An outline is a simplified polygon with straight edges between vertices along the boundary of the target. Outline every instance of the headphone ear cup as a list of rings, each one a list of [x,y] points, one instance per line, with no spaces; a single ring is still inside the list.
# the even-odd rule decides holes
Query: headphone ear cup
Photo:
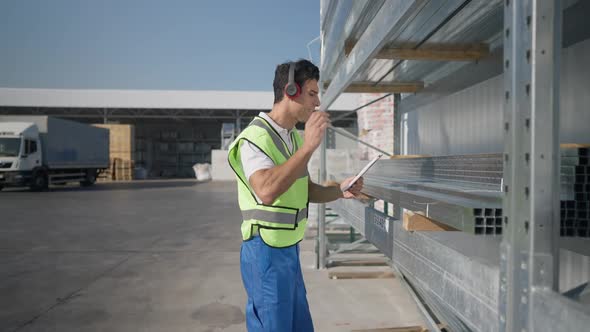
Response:
[[[293,84],[288,83],[285,87],[285,92],[287,95],[288,96],[292,98],[298,93],[298,91],[297,87]]]
[[[298,84],[294,82],[293,84],[287,84],[285,88],[285,93],[291,98],[295,98],[299,96],[301,92],[301,88],[300,88],[299,84]]]
[[[300,96],[302,90],[301,89],[300,85],[298,83],[294,83],[294,84],[296,88],[296,92],[295,96],[292,97],[295,98],[299,96]]]

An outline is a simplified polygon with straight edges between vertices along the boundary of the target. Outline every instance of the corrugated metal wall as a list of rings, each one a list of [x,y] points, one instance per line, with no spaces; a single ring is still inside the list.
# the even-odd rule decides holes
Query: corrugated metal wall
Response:
[[[560,257],[559,288],[560,292],[563,292],[578,286],[590,280],[590,257],[581,255],[567,250],[560,250]]]
[[[452,95],[439,99],[433,103],[422,107],[408,113],[408,154],[446,155],[499,152],[503,150],[503,143],[501,135],[502,103],[502,77],[498,76]]]
[[[407,113],[407,154],[445,155],[502,152],[504,148],[502,133],[503,104],[503,75],[499,75],[476,85],[439,99],[432,103],[419,107],[415,110],[402,109]],[[565,143],[590,143],[590,62],[590,39],[563,50],[561,61],[561,97],[560,142]],[[570,289],[590,279],[590,257],[580,255],[567,251],[562,251],[560,259],[560,291]]]
[[[439,99],[432,103],[409,111],[407,141],[409,154],[447,155],[503,152],[503,140],[501,127],[503,113],[502,106],[503,76],[499,75],[469,88]],[[590,143],[590,95],[588,88],[590,81],[590,67],[586,59],[590,59],[590,39],[563,50],[562,55],[561,78],[561,143]]]
[[[590,39],[586,41],[576,44],[566,49],[562,52],[561,79],[561,94],[560,98],[561,112],[561,142],[566,143],[590,143],[590,51]]]

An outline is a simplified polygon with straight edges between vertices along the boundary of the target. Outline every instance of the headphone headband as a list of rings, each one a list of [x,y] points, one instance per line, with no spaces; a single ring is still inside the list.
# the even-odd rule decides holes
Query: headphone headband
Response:
[[[295,62],[290,62],[289,68],[288,83],[290,85],[292,85],[294,82]]]

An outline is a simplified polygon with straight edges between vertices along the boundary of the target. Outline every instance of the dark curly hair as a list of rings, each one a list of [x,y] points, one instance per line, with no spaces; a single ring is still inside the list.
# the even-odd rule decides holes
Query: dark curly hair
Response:
[[[319,68],[309,61],[308,60],[300,59],[295,64],[295,73],[294,78],[296,83],[303,87],[304,82],[308,80],[315,80],[319,81]],[[284,89],[288,82],[289,67],[291,62],[287,62],[276,66],[275,75],[273,83],[274,95],[274,102],[275,104],[281,101],[284,95]]]

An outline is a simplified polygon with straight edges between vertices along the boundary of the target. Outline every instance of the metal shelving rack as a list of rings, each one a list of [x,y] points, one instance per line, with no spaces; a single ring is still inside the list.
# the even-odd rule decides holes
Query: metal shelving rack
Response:
[[[587,110],[575,110],[573,114],[561,112],[560,98],[582,100],[583,90],[559,90],[563,79],[561,54],[569,47],[590,38],[590,27],[585,18],[590,12],[590,3],[583,1],[531,0],[453,0],[439,1],[417,0],[339,1],[321,0],[322,65],[322,111],[326,111],[342,92],[377,92],[394,94],[394,154],[400,154],[436,135],[408,136],[403,126],[420,124],[419,119],[431,119],[443,99],[470,89],[480,91],[482,84],[493,89],[488,100],[474,92],[471,108],[492,108],[492,118],[474,118],[466,113],[457,130],[470,131],[464,136],[476,140],[484,136],[488,141],[453,147],[455,137],[446,133],[447,141],[430,145],[437,154],[422,160],[389,160],[380,162],[366,176],[367,192],[394,205],[394,217],[357,204],[336,204],[332,206],[371,242],[392,259],[392,267],[401,275],[413,294],[429,308],[424,311],[432,331],[440,330],[435,322],[443,322],[451,331],[585,331],[590,325],[590,306],[580,298],[588,282],[560,294],[560,268],[560,248],[585,256],[590,256],[590,239],[585,228],[566,235],[564,229],[571,226],[559,221],[562,216],[582,217],[588,208],[583,184],[588,175],[584,165],[570,164],[560,152],[560,139],[590,141],[583,127],[574,123],[589,118]],[[422,199],[436,202],[431,211],[437,219],[454,226],[463,232],[406,232],[400,223],[402,208],[417,209],[411,204]],[[320,205],[318,235],[318,266],[326,267],[325,207]],[[322,144],[320,179],[326,180],[326,147]],[[560,132],[560,119],[565,116],[567,132]],[[578,80],[587,86],[590,76]],[[577,199],[564,200],[564,193]],[[438,121],[442,123],[444,113],[440,112]],[[485,158],[473,164],[468,160]]]

